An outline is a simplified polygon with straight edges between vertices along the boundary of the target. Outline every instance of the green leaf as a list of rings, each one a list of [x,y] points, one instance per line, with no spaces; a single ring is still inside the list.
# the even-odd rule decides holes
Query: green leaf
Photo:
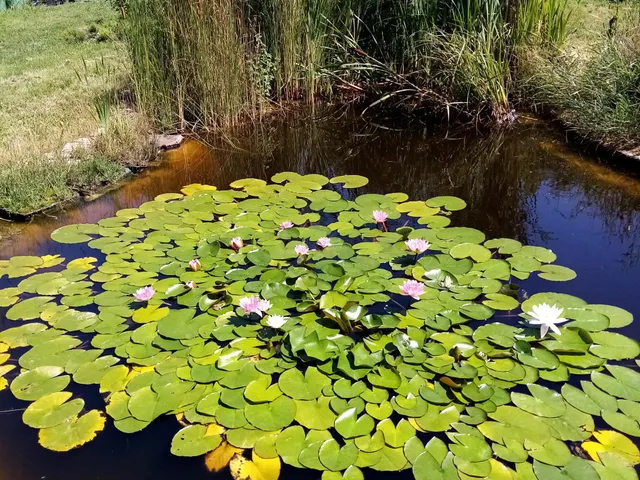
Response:
[[[598,357],[610,360],[621,360],[634,358],[640,355],[640,345],[634,340],[617,333],[604,331],[602,332],[595,332],[590,335],[594,343],[589,347],[589,351]]]
[[[430,405],[427,413],[423,416],[416,419],[417,424],[424,430],[435,432],[443,432],[449,429],[450,425],[458,421],[460,415],[458,409],[454,406],[446,407],[442,407],[435,405]]]
[[[75,418],[81,411],[84,407],[84,401],[81,399],[75,399],[68,402],[72,395],[70,392],[56,392],[42,397],[29,405],[23,414],[22,418],[24,423],[33,428],[50,428]]]
[[[377,429],[383,433],[386,444],[393,448],[398,448],[403,446],[410,438],[415,436],[416,430],[407,420],[401,419],[396,427],[394,424],[389,418],[383,420],[378,424]]]
[[[566,410],[566,406],[562,397],[559,393],[542,386],[534,384],[528,384],[527,387],[533,396],[526,395],[514,392],[510,395],[513,403],[520,408],[525,411],[541,417],[558,417],[563,415]]]
[[[347,302],[347,298],[344,294],[337,291],[332,290],[321,296],[319,305],[321,310],[330,309],[335,308],[333,307],[341,308],[345,306]]]
[[[270,402],[252,405],[250,404],[246,405],[244,410],[247,421],[257,428],[266,431],[276,431],[288,426],[293,422],[296,414],[296,403],[291,399],[285,396],[279,396],[278,398]]]
[[[342,183],[344,188],[359,188],[368,184],[369,180],[365,177],[358,175],[341,175],[330,179],[330,183],[335,184]]]
[[[305,439],[305,434],[304,429],[300,426],[296,425],[285,429],[282,433],[278,435],[276,442],[276,451],[285,463],[300,468],[301,466],[298,460],[299,455],[303,448]]]
[[[365,414],[358,418],[356,408],[349,408],[337,417],[335,421],[335,426],[336,430],[343,438],[348,439],[363,436],[368,434],[374,429],[374,420],[370,416]]]
[[[449,252],[452,257],[457,259],[466,258],[471,258],[477,262],[485,262],[491,258],[491,252],[486,248],[480,245],[472,243],[462,243],[453,247]]]
[[[304,376],[299,370],[295,369],[288,370],[281,375],[278,382],[280,389],[288,396],[296,400],[312,400],[320,397],[322,393],[322,389],[331,383],[330,379],[318,371],[316,367],[308,367],[305,372]]]
[[[103,430],[105,423],[105,418],[103,414],[97,410],[92,410],[79,417],[77,417],[52,427],[40,430],[39,435],[39,443],[44,447],[50,450],[57,451],[68,451],[84,444],[92,440],[99,431]]]
[[[564,442],[555,438],[552,438],[543,445],[538,444],[530,440],[525,440],[524,445],[531,457],[541,462],[551,465],[560,466],[564,466],[568,464],[572,457],[571,452]]]
[[[66,375],[59,375],[65,371],[62,367],[42,366],[34,369],[25,371],[13,380],[10,386],[12,393],[17,399],[29,401],[34,401],[49,394],[62,391],[67,387],[70,381],[70,377]]]
[[[323,396],[315,400],[296,400],[296,410],[295,421],[307,428],[315,430],[327,430],[333,426],[336,419],[336,414],[330,409],[330,398]]]
[[[326,468],[332,471],[340,471],[345,470],[356,462],[359,450],[353,441],[348,442],[341,448],[337,442],[333,439],[324,441],[319,450],[318,455],[321,462]]]
[[[171,446],[171,453],[177,456],[191,457],[200,456],[215,449],[222,441],[221,435],[215,434],[208,434],[206,425],[192,425],[184,428],[177,432],[172,441]]]
[[[546,280],[555,281],[559,282],[573,280],[577,275],[572,269],[565,267],[557,265],[544,265],[539,268],[540,273],[537,276]]]
[[[443,207],[450,211],[458,211],[464,209],[467,205],[465,201],[457,197],[451,196],[439,196],[427,200],[426,205],[430,207]]]
[[[265,267],[269,265],[271,258],[268,251],[263,249],[258,249],[253,251],[252,251],[247,254],[247,259],[252,263],[257,266]]]

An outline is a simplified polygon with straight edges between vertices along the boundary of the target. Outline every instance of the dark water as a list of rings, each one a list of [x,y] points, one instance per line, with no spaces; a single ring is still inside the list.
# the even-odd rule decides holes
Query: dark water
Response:
[[[400,132],[387,130],[349,119],[324,119],[313,122],[287,118],[243,132],[231,141],[212,140],[211,149],[191,140],[180,150],[170,153],[161,167],[147,171],[143,175],[96,200],[50,217],[38,218],[15,236],[0,240],[0,257],[60,253],[67,258],[95,254],[90,248],[56,244],[49,239],[50,231],[68,223],[93,223],[124,208],[135,207],[161,193],[173,192],[190,183],[207,183],[223,188],[236,179],[247,177],[268,178],[278,172],[320,173],[330,177],[343,174],[361,174],[370,178],[370,184],[360,192],[407,192],[412,199],[425,199],[438,195],[457,195],[469,203],[468,210],[454,214],[453,224],[478,228],[491,237],[508,237],[552,249],[558,256],[557,263],[574,269],[579,277],[571,282],[555,283],[533,278],[522,285],[528,294],[552,290],[576,295],[591,303],[619,305],[640,317],[640,265],[640,174],[609,167],[596,158],[579,155],[541,124],[531,121],[505,133],[481,135],[474,131],[448,131],[430,128]],[[37,444],[37,431],[22,425],[20,409],[25,407],[6,390],[0,396],[0,477],[16,480],[134,479],[138,480],[180,478],[192,480],[211,478],[201,459],[174,458],[169,452],[170,440],[179,427],[173,418],[162,419],[139,434],[121,435],[108,421],[105,431],[84,447],[68,453],[52,453]],[[620,332],[639,339],[637,327],[631,326]],[[304,471],[305,478],[320,478],[316,472]],[[101,407],[99,398],[86,407]]]

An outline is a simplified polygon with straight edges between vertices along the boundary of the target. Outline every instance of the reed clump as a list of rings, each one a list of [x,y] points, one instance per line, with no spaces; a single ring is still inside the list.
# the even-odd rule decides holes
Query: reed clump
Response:
[[[141,107],[163,127],[216,127],[232,125],[243,119],[259,117],[274,103],[291,100],[312,101],[337,94],[364,95],[377,105],[415,106],[425,103],[444,111],[486,116],[502,121],[509,118],[516,45],[560,45],[566,36],[569,13],[566,0],[522,0],[515,2],[504,0],[187,0],[180,2],[169,0],[129,0],[127,14],[130,23],[127,35],[138,101]]]

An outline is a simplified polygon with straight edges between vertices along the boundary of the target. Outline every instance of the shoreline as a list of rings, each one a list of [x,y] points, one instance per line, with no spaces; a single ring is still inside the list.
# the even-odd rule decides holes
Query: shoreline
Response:
[[[83,202],[89,203],[118,188],[125,184],[134,181],[143,172],[151,168],[156,168],[162,165],[166,152],[178,150],[189,141],[194,140],[198,141],[193,132],[183,132],[177,135],[181,137],[180,143],[160,146],[151,160],[142,165],[130,166],[122,166],[127,170],[118,180],[94,185],[86,190],[76,190],[76,195],[72,198],[59,200],[41,208],[27,212],[16,212],[0,207],[0,221],[15,223],[16,225],[27,224],[40,215],[44,215],[57,209],[63,209],[67,206]],[[637,149],[632,151],[626,151],[617,149],[612,145],[604,143],[594,139],[587,139],[563,125],[559,119],[549,118],[550,122],[556,126],[547,127],[560,138],[563,136],[568,147],[595,159],[599,155],[604,157],[606,168],[625,168],[636,169],[640,164],[640,154]],[[524,115],[512,125],[516,127],[527,121],[545,122],[543,118]],[[268,119],[262,123],[269,123]],[[370,120],[363,119],[366,123]],[[464,127],[464,123],[458,126]]]

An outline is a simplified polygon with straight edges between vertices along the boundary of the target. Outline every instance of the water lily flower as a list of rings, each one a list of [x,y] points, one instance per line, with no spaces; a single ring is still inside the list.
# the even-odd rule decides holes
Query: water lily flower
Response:
[[[541,333],[541,338],[544,338],[550,329],[559,335],[561,335],[561,330],[555,325],[568,321],[568,319],[561,317],[563,310],[555,305],[551,306],[545,303],[537,305],[534,305],[531,312],[526,313],[533,318],[527,321],[533,325],[540,325]]]
[[[295,246],[295,252],[298,256],[305,255],[309,253],[309,249],[306,244],[300,244]]]
[[[418,342],[410,338],[407,334],[403,333],[401,336],[400,340],[404,346],[410,349],[415,349],[419,347],[419,346]]]
[[[186,287],[190,289],[194,289],[198,286],[197,285],[194,281],[187,281],[185,284]]]
[[[280,230],[283,230],[294,227],[294,224],[290,221],[285,221],[280,224]]]
[[[421,239],[411,239],[404,242],[408,250],[414,253],[419,254],[423,253],[430,247],[430,243],[428,241]]]
[[[244,309],[247,314],[255,313],[262,317],[267,310],[271,308],[271,303],[267,300],[262,300],[256,296],[252,296],[248,297],[245,297],[240,300],[240,307]]]
[[[201,264],[199,260],[198,259],[194,259],[189,262],[189,266],[192,271],[199,271],[201,268]]]
[[[451,289],[453,286],[453,281],[450,276],[446,276],[443,280],[440,281],[440,286],[446,289]]]
[[[147,301],[151,299],[154,295],[155,291],[151,286],[147,286],[139,289],[135,292],[134,296],[137,301]]]
[[[379,223],[383,223],[387,221],[388,216],[386,212],[378,210],[374,210],[372,215],[374,220]]]
[[[415,280],[406,280],[400,288],[402,295],[409,296],[419,301],[421,295],[425,292],[425,285],[422,283]]]
[[[329,237],[322,237],[317,241],[317,245],[322,248],[326,248],[332,245],[331,244]]]
[[[244,244],[243,240],[239,237],[236,237],[231,240],[230,245],[236,252],[244,246]]]
[[[271,315],[266,319],[266,324],[270,327],[275,329],[279,329],[287,323],[288,319],[285,317],[281,315]]]

